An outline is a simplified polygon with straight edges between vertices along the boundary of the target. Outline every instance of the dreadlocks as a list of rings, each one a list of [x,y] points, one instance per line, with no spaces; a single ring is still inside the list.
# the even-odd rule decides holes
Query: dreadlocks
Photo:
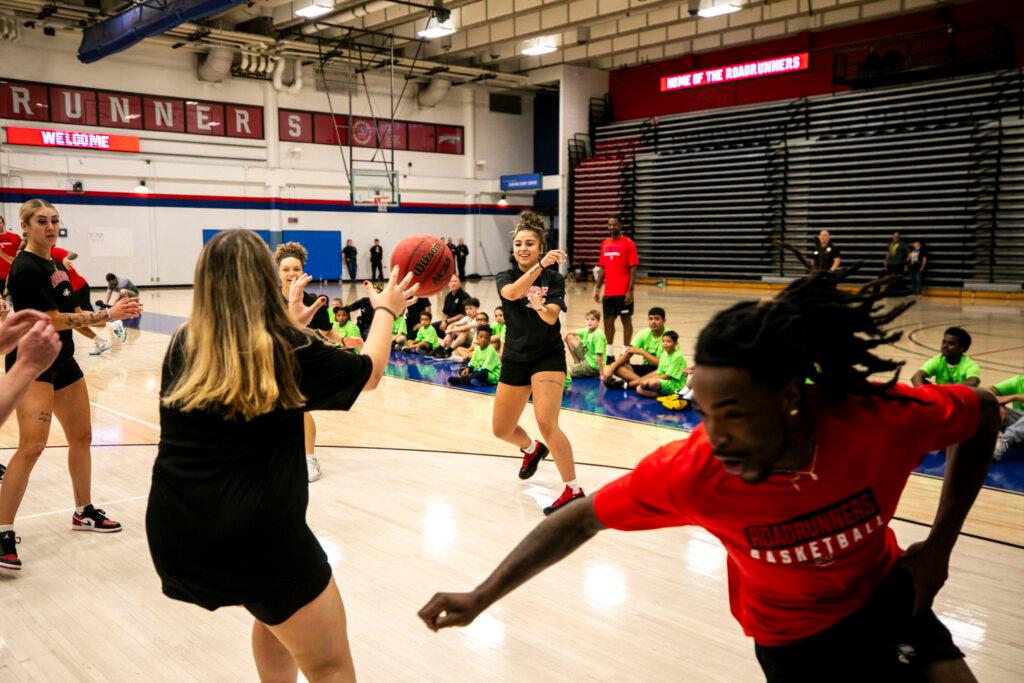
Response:
[[[746,368],[756,382],[781,386],[795,379],[812,379],[825,397],[840,397],[850,394],[865,396],[885,396],[897,380],[902,363],[878,357],[872,352],[879,346],[896,342],[903,334],[899,332],[888,333],[884,328],[914,303],[906,302],[883,313],[880,306],[882,281],[875,281],[853,293],[841,291],[837,286],[854,271],[855,267],[831,273],[816,273],[793,282],[773,299],[741,302],[717,314],[701,332],[697,342],[695,360],[698,365]],[[891,379],[883,384],[875,384],[868,380],[873,373],[896,371]]]

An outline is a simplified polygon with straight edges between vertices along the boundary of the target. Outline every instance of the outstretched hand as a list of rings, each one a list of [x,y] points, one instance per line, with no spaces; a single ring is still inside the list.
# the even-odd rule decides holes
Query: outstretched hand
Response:
[[[396,265],[392,270],[386,286],[378,292],[368,280],[364,282],[370,302],[373,307],[383,306],[389,310],[398,318],[406,309],[416,301],[416,293],[420,287],[419,283],[411,284],[412,278],[412,272],[407,273],[399,282],[398,276],[399,269]]]
[[[20,339],[31,330],[35,324],[40,322],[47,323],[51,321],[48,315],[40,311],[25,309],[6,316],[6,320],[0,328],[0,354],[6,354],[18,344]]]
[[[319,309],[327,304],[327,296],[319,296],[310,306],[306,306],[303,298],[306,286],[312,279],[311,275],[303,273],[290,283],[288,298],[288,308],[291,315],[298,323],[304,326],[308,325]]]
[[[437,593],[431,599],[418,613],[419,618],[434,632],[444,628],[470,625],[483,610],[485,606],[479,595],[474,593]]]
[[[142,305],[138,298],[133,297],[121,298],[113,305],[108,308],[109,319],[112,321],[124,320],[139,317],[143,310]]]

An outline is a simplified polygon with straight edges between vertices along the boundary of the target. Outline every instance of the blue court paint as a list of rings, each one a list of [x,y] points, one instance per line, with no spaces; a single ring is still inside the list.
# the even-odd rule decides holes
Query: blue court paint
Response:
[[[699,424],[700,420],[692,409],[681,411],[668,411],[656,400],[642,397],[633,392],[606,389],[597,379],[574,380],[561,402],[564,409],[680,430],[679,439]],[[496,387],[451,386],[447,384],[447,377],[457,374],[460,364],[449,360],[438,360],[410,354],[393,353],[385,374],[390,377],[428,383],[481,394],[495,395]],[[992,464],[985,482],[987,487],[1024,494],[1024,449],[1016,448],[1007,452],[1002,461]],[[186,319],[176,316],[145,312],[139,319],[125,322],[127,327],[165,334],[172,334]],[[945,454],[937,451],[926,455],[915,472],[926,476],[943,477],[945,468]]]

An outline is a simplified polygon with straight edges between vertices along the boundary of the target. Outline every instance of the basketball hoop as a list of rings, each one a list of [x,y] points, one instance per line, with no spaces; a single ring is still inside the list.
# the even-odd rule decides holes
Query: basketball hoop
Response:
[[[378,212],[383,213],[387,212],[388,201],[388,197],[384,196],[376,195],[373,197],[373,201],[377,206]]]

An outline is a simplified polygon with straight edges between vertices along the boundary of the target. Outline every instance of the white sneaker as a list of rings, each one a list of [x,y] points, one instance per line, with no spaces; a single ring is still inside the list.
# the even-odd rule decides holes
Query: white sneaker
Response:
[[[89,355],[96,356],[101,354],[111,348],[111,344],[109,340],[101,339],[97,338],[95,342],[94,347],[89,351]]]
[[[1002,436],[998,436],[995,445],[993,455],[993,460],[997,462],[1001,461],[1009,447],[1008,440]]]
[[[316,482],[322,475],[320,464],[316,456],[311,455],[307,455],[306,458],[308,482]]]
[[[127,333],[123,325],[122,321],[118,320],[113,323],[113,331],[118,340],[122,343],[126,342],[127,338]]]

